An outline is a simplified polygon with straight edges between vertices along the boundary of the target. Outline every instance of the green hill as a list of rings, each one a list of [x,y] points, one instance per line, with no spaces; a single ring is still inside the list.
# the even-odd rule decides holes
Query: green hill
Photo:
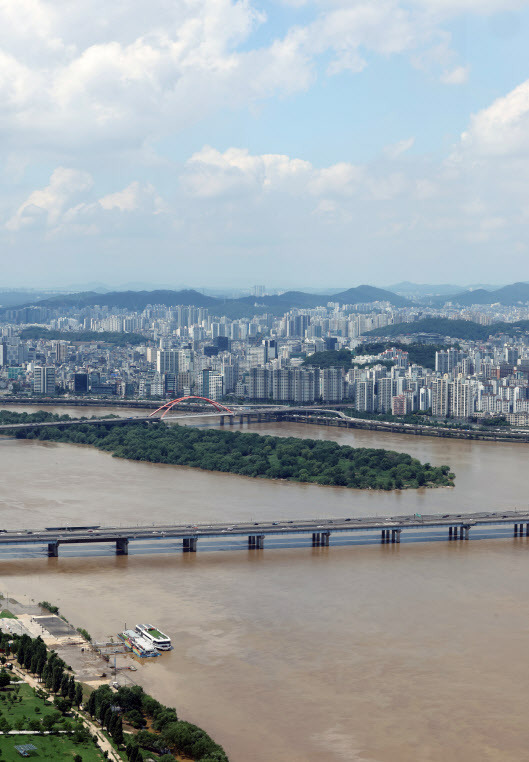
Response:
[[[411,323],[400,323],[375,329],[366,333],[366,335],[383,337],[412,336],[420,334],[429,334],[466,340],[485,341],[489,336],[504,332],[509,333],[520,333],[529,331],[529,320],[510,323],[500,322],[485,326],[467,320],[452,320],[445,318],[425,318]]]

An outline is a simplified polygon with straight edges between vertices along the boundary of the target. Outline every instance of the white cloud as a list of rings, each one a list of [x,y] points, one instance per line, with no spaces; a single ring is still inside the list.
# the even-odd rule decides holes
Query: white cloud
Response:
[[[222,197],[233,197],[234,195],[252,193],[288,193],[295,196],[320,196],[332,194],[349,195],[358,189],[363,175],[362,169],[348,163],[343,162],[318,170],[308,161],[283,155],[269,154],[251,155],[247,149],[231,148],[222,153],[210,147],[206,147],[189,158],[183,179],[184,188],[192,195],[203,198]]]
[[[412,148],[415,142],[415,137],[409,137],[411,138],[404,139],[393,144],[385,147],[384,152],[387,157],[391,159],[396,159],[408,151]]]
[[[313,18],[302,25],[274,30],[267,45],[252,45],[252,33],[268,21],[257,0],[145,0],[111,3],[101,0],[78,0],[74,3],[45,0],[0,0],[0,97],[3,109],[3,143],[13,146],[33,144],[72,153],[84,146],[95,145],[112,150],[142,147],[147,141],[171,134],[220,109],[234,108],[271,96],[288,94],[306,89],[317,75],[317,62],[324,61],[329,75],[363,70],[370,54],[386,57],[408,53],[427,66],[437,59],[440,78],[450,85],[465,81],[467,71],[450,50],[450,39],[442,24],[465,11],[483,14],[504,8],[506,0],[368,0],[323,0],[319,2],[288,1],[306,8]],[[513,1],[507,4],[513,9],[528,3]]]
[[[47,234],[94,234],[121,224],[130,225],[139,216],[153,217],[167,211],[167,206],[151,184],[134,181],[120,191],[105,195],[96,200],[92,200],[93,180],[90,174],[74,169],[59,167],[52,173],[49,184],[43,188],[32,192],[5,224],[5,228],[12,233],[28,230],[39,230]]]
[[[5,226],[9,231],[16,231],[35,226],[52,227],[57,224],[67,204],[78,194],[88,190],[92,187],[93,181],[90,174],[78,170],[59,167],[53,173],[50,179],[49,185],[42,189],[32,192],[29,196],[19,207],[15,213],[7,222]]]
[[[441,76],[441,80],[444,84],[453,85],[458,85],[466,83],[468,81],[469,71],[469,66],[456,66],[454,69],[448,70],[444,72]]]
[[[97,203],[106,211],[117,210],[124,212],[134,212],[140,210],[144,211],[151,210],[153,214],[158,214],[165,210],[166,206],[151,184],[142,184],[135,180],[122,190],[105,196],[99,199]]]
[[[488,107],[472,116],[468,130],[463,133],[461,139],[461,147],[464,151],[487,156],[506,156],[521,152],[525,154],[529,148],[529,81],[528,79],[505,96],[497,99]]]

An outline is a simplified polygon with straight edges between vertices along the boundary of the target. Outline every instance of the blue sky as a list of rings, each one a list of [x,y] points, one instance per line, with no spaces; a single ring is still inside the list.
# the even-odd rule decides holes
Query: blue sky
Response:
[[[529,279],[528,239],[529,207],[529,76],[526,50],[529,27],[529,0],[274,0],[131,0],[127,4],[82,0],[70,5],[44,0],[8,0],[0,6],[0,131],[0,238],[4,286],[61,286],[98,281],[114,286],[133,281],[156,284],[246,287],[258,282],[274,287],[386,284],[404,279],[425,282],[502,282]]]

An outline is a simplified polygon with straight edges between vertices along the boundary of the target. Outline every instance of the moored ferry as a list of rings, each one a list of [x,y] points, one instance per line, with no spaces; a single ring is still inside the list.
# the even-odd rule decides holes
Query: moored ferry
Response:
[[[170,638],[158,629],[148,624],[138,624],[135,629],[138,634],[149,641],[157,650],[162,651],[171,650],[172,646]]]
[[[159,656],[158,652],[151,642],[147,639],[138,634],[135,630],[126,630],[118,635],[123,640],[126,646],[136,655],[142,658]]]

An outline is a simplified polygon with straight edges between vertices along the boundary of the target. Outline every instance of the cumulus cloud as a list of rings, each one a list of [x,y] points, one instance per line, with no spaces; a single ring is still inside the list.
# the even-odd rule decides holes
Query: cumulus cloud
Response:
[[[123,189],[94,200],[92,194],[94,183],[91,174],[70,168],[58,167],[52,174],[48,185],[44,188],[33,191],[5,223],[5,228],[12,233],[33,229],[40,230],[47,234],[68,233],[83,234],[101,232],[120,223],[129,225],[138,215],[152,217],[167,211],[167,206],[151,184],[134,181]]]
[[[271,154],[251,155],[247,149],[231,148],[222,153],[210,147],[206,147],[188,159],[183,178],[183,186],[191,194],[201,198],[228,196],[235,194],[260,193],[286,193],[303,196],[317,196],[333,194],[348,195],[357,189],[363,173],[362,169],[351,164],[343,162],[321,169],[316,168],[308,161],[283,155]]]
[[[122,190],[105,196],[101,198],[97,202],[101,208],[107,211],[116,210],[123,212],[150,211],[154,214],[158,214],[166,210],[166,206],[162,199],[156,192],[155,187],[151,184],[142,184],[135,180]]]
[[[32,192],[29,196],[19,207],[15,213],[6,223],[6,228],[11,231],[16,231],[39,224],[49,228],[56,225],[64,211],[67,204],[77,195],[90,189],[93,184],[91,175],[82,171],[60,167],[53,172],[49,184],[45,188]]]
[[[461,146],[464,150],[487,156],[503,156],[512,155],[519,152],[526,154],[529,147],[529,79],[521,84],[503,97],[496,99],[491,105],[472,116],[468,130],[463,133],[461,139]]]
[[[3,112],[3,139],[10,144],[35,143],[71,151],[93,144],[113,150],[136,146],[183,128],[222,108],[242,106],[258,99],[305,90],[317,75],[318,63],[323,61],[328,75],[362,71],[370,54],[386,57],[406,53],[428,59],[425,49],[448,48],[449,39],[441,24],[462,12],[490,13],[506,5],[495,0],[409,0],[331,0],[293,3],[312,10],[312,20],[284,29],[277,27],[266,45],[252,44],[252,32],[269,21],[255,0],[132,0],[128,3],[110,3],[99,0],[54,3],[49,0],[1,0],[0,5],[0,96]],[[451,85],[464,82],[467,68],[445,52],[441,79]]]

